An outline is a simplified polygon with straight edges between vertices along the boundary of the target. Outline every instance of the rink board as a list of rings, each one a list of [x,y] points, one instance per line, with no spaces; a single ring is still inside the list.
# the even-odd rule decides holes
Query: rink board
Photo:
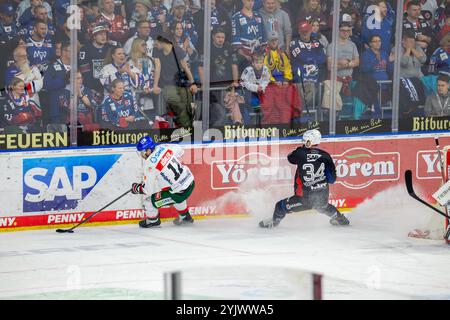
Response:
[[[133,148],[65,149],[61,150],[5,153],[0,155],[0,194],[2,205],[0,211],[0,231],[9,231],[67,226],[79,222],[128,190],[133,182],[139,182],[142,174],[142,162]],[[189,199],[190,213],[198,218],[245,215],[251,211],[252,203],[247,199],[260,195],[262,200],[268,195],[275,195],[281,198],[292,195],[296,168],[287,162],[286,155],[299,145],[298,139],[276,143],[248,143],[197,145],[184,145],[185,151],[183,160],[191,169],[196,179],[196,188]],[[330,202],[342,209],[350,209],[379,192],[404,182],[403,174],[406,169],[413,170],[418,193],[431,201],[431,194],[440,187],[441,176],[437,153],[434,142],[435,135],[405,135],[401,136],[380,136],[368,138],[325,139],[320,146],[332,155],[336,165],[338,178],[336,183],[331,186]],[[94,225],[99,224],[131,223],[144,218],[141,196],[129,194],[92,218],[88,224]],[[161,209],[161,219],[168,219],[177,216],[173,208]],[[441,147],[450,144],[450,137],[443,135],[439,137]]]

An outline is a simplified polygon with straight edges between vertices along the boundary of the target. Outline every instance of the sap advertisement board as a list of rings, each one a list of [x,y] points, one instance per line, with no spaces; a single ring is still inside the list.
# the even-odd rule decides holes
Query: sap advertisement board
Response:
[[[2,205],[0,209],[0,231],[6,231],[53,227],[78,223],[131,188],[132,183],[142,180],[142,161],[133,148],[90,149],[5,153],[0,155],[0,194]],[[188,202],[191,214],[198,218],[221,215],[236,216],[252,214],[263,207],[267,215],[271,214],[276,201],[292,194],[296,168],[286,161],[287,154],[299,146],[299,140],[278,143],[266,144],[262,143],[195,145],[184,146],[185,152],[183,160],[191,169],[196,179],[196,187]],[[431,194],[439,188],[441,181],[440,166],[433,135],[361,138],[324,140],[320,147],[329,152],[335,161],[338,179],[331,187],[330,202],[342,209],[349,209],[387,189],[404,183],[403,173],[408,169],[412,169],[419,194],[431,201]],[[143,218],[142,196],[130,193],[91,219],[87,225],[103,224],[132,223]],[[177,212],[171,207],[160,211],[163,220],[175,217]],[[440,136],[441,146],[450,145],[450,137]]]

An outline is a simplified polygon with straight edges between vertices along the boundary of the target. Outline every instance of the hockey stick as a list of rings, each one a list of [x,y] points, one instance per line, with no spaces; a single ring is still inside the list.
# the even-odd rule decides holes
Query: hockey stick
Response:
[[[439,214],[447,218],[448,220],[449,216],[440,210],[436,208],[416,195],[416,194],[413,188],[412,179],[412,171],[410,170],[406,170],[405,173],[405,182],[408,194],[415,199],[433,210]]]
[[[444,168],[444,164],[442,160],[441,152],[440,151],[439,138],[437,137],[435,137],[436,149],[437,147],[439,161],[441,169],[442,176],[442,180],[444,184],[446,183],[445,178]],[[447,229],[443,239],[448,240],[450,236],[450,227],[448,228]],[[445,211],[448,217],[448,210],[446,205],[445,207]]]
[[[73,230],[82,224],[88,221],[89,220],[98,213],[102,211],[106,208],[126,195],[132,191],[131,189],[130,189],[123,194],[106,205],[97,211],[93,213],[85,219],[73,227],[69,229],[57,229],[56,232],[60,233],[64,233],[69,232],[67,233],[72,233],[74,232]]]

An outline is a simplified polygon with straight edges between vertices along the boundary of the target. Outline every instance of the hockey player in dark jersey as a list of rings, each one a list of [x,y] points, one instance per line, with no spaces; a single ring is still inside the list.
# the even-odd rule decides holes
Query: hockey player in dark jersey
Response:
[[[306,132],[303,136],[303,145],[292,152],[288,156],[288,161],[292,164],[297,165],[294,184],[294,190],[295,194],[276,203],[273,215],[273,217],[260,222],[259,226],[263,228],[269,228],[276,227],[285,216],[290,213],[313,209],[330,217],[330,223],[333,225],[349,225],[348,219],[338,211],[336,207],[328,203],[329,195],[329,184],[335,183],[336,177],[336,171],[335,166],[331,157],[326,151],[317,148],[321,139],[321,135],[318,130],[314,129]]]

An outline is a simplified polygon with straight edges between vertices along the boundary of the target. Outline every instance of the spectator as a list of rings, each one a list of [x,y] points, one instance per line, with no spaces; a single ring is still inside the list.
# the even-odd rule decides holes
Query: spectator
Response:
[[[242,0],[243,7],[241,11],[235,13],[232,17],[232,44],[237,51],[238,57],[238,68],[240,72],[248,66],[252,60],[253,53],[261,49],[261,47],[265,45],[266,39],[263,21],[261,15],[257,12],[253,11],[254,0]]]
[[[133,13],[129,24],[131,33],[136,33],[138,25],[139,22],[144,21],[148,21],[152,18],[150,10],[151,6],[151,4],[150,0],[138,0],[134,1],[135,5]]]
[[[264,98],[261,105],[263,115],[262,124],[285,124],[289,123],[295,118],[301,118],[301,105],[296,86],[290,83],[293,79],[291,66],[288,57],[281,49],[278,44],[279,35],[274,31],[268,35],[268,44],[264,61],[265,66],[268,68],[270,75],[270,82],[267,87],[264,94]]]
[[[123,16],[115,14],[115,7],[114,0],[99,0],[98,7],[99,5],[100,14],[96,17],[95,24],[106,23],[109,25],[109,39],[116,42],[115,45],[123,45],[125,41],[129,38],[129,27],[126,20]]]
[[[159,50],[154,50],[155,74],[153,92],[156,94],[162,93],[168,111],[173,113],[175,117],[174,122],[179,127],[191,127],[193,119],[193,111],[192,106],[193,100],[193,96],[197,91],[197,87],[191,72],[185,59],[185,54],[178,46],[174,46],[170,40],[170,36],[158,36],[156,42],[156,48]]]
[[[75,87],[77,99],[77,124],[82,126],[82,131],[91,131],[99,129],[99,124],[95,122],[95,114],[97,106],[97,103],[94,98],[95,93],[94,93],[88,88],[83,85],[83,79],[81,73],[77,71]],[[60,109],[65,111],[66,117],[66,123],[70,123],[70,101],[71,93],[70,84],[68,84],[65,89],[61,94],[59,98],[60,105]]]
[[[170,33],[170,27],[174,25],[175,22],[179,22],[182,24],[186,34],[190,39],[195,46],[198,42],[198,35],[196,27],[191,12],[186,10],[186,5],[184,0],[174,0],[172,6],[171,14],[167,15],[166,24],[162,26],[165,33]]]
[[[377,35],[372,35],[369,40],[368,44],[370,49],[366,49],[362,55],[361,60],[361,65],[360,69],[362,73],[368,74],[376,80],[379,81],[389,80],[388,71],[388,65],[394,62],[394,56],[392,52],[390,56],[388,56],[388,53],[381,48],[381,37]]]
[[[150,29],[150,22],[145,20],[137,22],[137,29],[136,34],[129,39],[127,41],[124,46],[125,53],[128,55],[130,54],[132,44],[135,39],[141,39],[145,41],[146,42],[147,54],[148,57],[152,57],[152,54],[154,46],[154,39],[149,35],[151,34]]]
[[[27,21],[21,23],[21,28],[20,33],[24,36],[32,36],[34,29],[33,31],[34,22],[38,20],[42,21],[46,23],[48,28],[48,37],[51,38],[55,36],[55,28],[51,22],[51,20],[49,16],[48,11],[45,6],[41,5],[37,5],[37,6],[33,8],[33,14],[31,18]]]
[[[241,112],[244,124],[246,125],[254,123],[252,114],[256,113],[256,124],[260,125],[260,114],[261,104],[264,98],[264,93],[270,81],[270,73],[268,68],[264,64],[264,56],[258,53],[257,53],[252,56],[252,65],[245,68],[241,76],[241,84],[244,88],[245,104],[240,106],[241,108]]]
[[[49,13],[50,18],[52,18],[52,9],[49,3],[46,2],[41,0],[20,0],[20,2],[17,7],[17,21],[20,25],[19,20],[24,12],[32,6],[35,6],[40,4],[44,5],[47,9]]]
[[[36,18],[36,14],[35,10],[37,6],[43,6],[46,10],[50,20],[51,20],[52,16],[52,9],[49,3],[45,2],[41,0],[26,0],[19,4],[17,18],[18,25],[24,27],[28,25],[32,25],[34,21],[32,21]]]
[[[318,40],[312,38],[312,26],[307,22],[306,21],[298,23],[298,32],[300,37],[290,43],[289,49],[291,60],[294,82],[297,84],[298,90],[304,98],[306,106],[313,106],[318,97],[318,85],[325,71],[324,69],[324,65],[326,61],[326,56],[323,47]]]
[[[4,3],[0,5],[0,41],[5,42],[13,40],[14,38],[18,36],[19,30],[15,22],[15,12],[13,6],[10,4]]]
[[[358,67],[360,63],[358,50],[355,44],[349,39],[352,30],[350,23],[344,22],[340,24],[339,30],[337,50],[337,81],[342,83],[342,92],[349,97],[350,93],[349,84],[352,79],[353,69]],[[327,49],[327,60],[328,70],[331,70],[332,64],[332,48],[333,44],[330,44]]]
[[[450,76],[450,33],[447,33],[440,42],[440,47],[436,49],[436,50],[433,54],[430,59],[430,71],[434,73],[438,73],[445,74]]]
[[[188,65],[193,73],[192,64],[196,62],[198,55],[197,51],[190,38],[184,31],[183,25],[179,22],[175,22],[170,29],[172,37],[174,40],[174,44],[178,45],[185,53],[185,59]]]
[[[434,29],[437,35],[437,39],[440,41],[444,35],[448,33],[450,30],[450,0],[441,0],[441,3],[438,9],[437,9]]]
[[[223,9],[224,12],[226,12],[230,20],[232,17],[232,16],[242,8],[242,4],[241,0],[221,0],[217,5],[219,8]]]
[[[312,19],[311,18],[310,22],[312,29],[311,38],[318,41],[322,46],[324,51],[324,53],[329,44],[328,39],[324,36],[320,30],[320,25],[318,20]]]
[[[167,18],[169,11],[166,6],[162,3],[161,4],[161,0],[151,0],[151,5],[152,5],[150,9],[151,17],[152,17],[150,21],[151,34],[150,34],[153,39],[155,39],[158,35],[162,35],[163,33],[163,26],[166,24]]]
[[[407,78],[422,77],[423,75],[421,68],[426,60],[426,56],[420,45],[421,44],[416,43],[415,37],[413,32],[405,32],[402,36],[402,45],[400,63],[400,77]],[[395,52],[395,48],[393,48],[391,52]]]
[[[42,113],[40,108],[31,100],[29,98],[25,91],[25,85],[24,81],[18,78],[13,78],[10,84],[7,95],[0,100],[0,122],[6,133],[26,133],[39,131],[40,118]]]
[[[362,40],[364,44],[368,44],[370,38],[374,35],[378,35],[381,39],[381,50],[388,52],[391,50],[392,32],[394,27],[394,21],[393,17],[388,17],[388,8],[385,0],[379,0],[374,10],[374,14],[369,17],[363,21],[362,30]]]
[[[111,47],[108,43],[108,35],[109,27],[105,24],[100,24],[91,28],[92,41],[83,46],[80,50],[79,55],[79,62],[78,60],[79,70],[83,78],[83,82],[91,89],[96,91],[99,94],[103,96],[103,86],[100,81],[101,72],[104,66],[104,60]]]
[[[36,65],[41,72],[45,72],[50,62],[56,54],[54,44],[52,40],[47,37],[48,33],[48,26],[44,21],[36,20],[34,24],[34,29],[33,33],[26,41],[28,59],[31,65]]]
[[[403,33],[411,31],[415,34],[414,35],[417,45],[421,47],[426,54],[427,48],[431,45],[433,38],[433,32],[431,27],[429,23],[420,17],[421,13],[421,6],[420,2],[410,1],[407,5],[406,16],[403,21]]]
[[[153,98],[151,91],[153,87],[154,79],[154,68],[152,58],[148,56],[148,52],[147,45],[146,41],[140,38],[136,38],[133,42],[131,48],[130,57],[131,59],[130,63],[132,68],[134,67],[139,70],[143,77],[144,85],[140,88],[136,89],[136,101],[139,107],[148,112],[152,113],[152,117],[157,115],[155,113],[156,111],[154,105]]]
[[[18,78],[25,82],[25,88],[26,92],[31,100],[33,100],[40,107],[40,102],[38,92],[42,89],[43,83],[43,79],[41,74],[39,70],[36,66],[30,66],[27,56],[26,49],[22,47],[17,47],[14,51],[13,55],[14,59],[14,63],[7,68],[5,78],[5,83],[8,87],[14,78]]]
[[[210,82],[211,86],[210,97],[210,122],[211,126],[215,126],[224,125],[226,117],[222,99],[219,90],[214,90],[214,88],[226,87],[230,85],[234,88],[238,87],[239,78],[236,55],[231,46],[226,40],[226,35],[225,30],[219,28],[212,30],[212,39],[210,55],[210,65],[207,69],[210,73]],[[200,57],[199,70],[199,77],[202,84],[204,78],[203,55]]]
[[[263,0],[263,8],[259,12],[263,19],[265,34],[266,38],[270,33],[274,31],[280,36],[278,40],[279,42],[279,46],[281,49],[286,51],[289,44],[292,38],[292,29],[290,19],[288,14],[284,10],[277,8],[276,0]]]
[[[215,28],[220,28],[224,30],[226,34],[226,38],[231,38],[231,22],[230,18],[225,10],[221,7],[216,7],[216,0],[210,0],[211,8],[211,33]],[[205,0],[201,0],[202,2],[202,8],[196,12],[193,16],[195,26],[198,33],[198,38],[199,40],[196,46],[197,50],[199,53],[203,52],[203,48],[204,44],[203,42],[204,34],[204,10],[203,8]]]
[[[125,53],[123,48],[119,47],[114,47],[110,49],[104,62],[104,66],[101,71],[99,79],[103,86],[105,91],[109,91],[109,85],[116,79],[120,79],[124,81],[125,89],[127,92],[131,93],[134,98],[135,93],[135,89],[142,88],[144,84],[144,78],[138,69],[130,64]]]
[[[434,93],[428,96],[425,103],[425,116],[450,116],[450,104],[449,85],[450,77],[447,75],[440,75],[437,80],[437,92]]]
[[[131,129],[144,128],[145,126],[142,120],[144,119],[140,113],[139,113],[137,105],[133,95],[125,90],[126,84],[122,79],[114,79],[109,87],[109,93],[104,102],[102,108],[102,112],[105,116],[103,120],[107,120],[112,125],[114,129]]]
[[[320,0],[305,0],[303,4],[303,10],[299,14],[296,22],[297,26],[300,22],[308,21],[311,25],[313,20],[317,21],[319,25],[319,30],[324,31],[328,29],[327,20],[323,12],[321,7]]]
[[[66,110],[61,109],[59,98],[63,93],[70,80],[71,44],[67,42],[62,44],[61,51],[61,57],[51,64],[44,74],[43,83],[43,88],[47,91],[49,99],[49,110],[43,109],[46,113],[45,121],[48,121],[47,129],[49,132],[56,131],[66,131]]]

